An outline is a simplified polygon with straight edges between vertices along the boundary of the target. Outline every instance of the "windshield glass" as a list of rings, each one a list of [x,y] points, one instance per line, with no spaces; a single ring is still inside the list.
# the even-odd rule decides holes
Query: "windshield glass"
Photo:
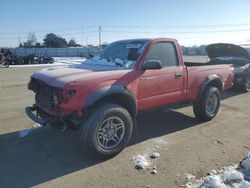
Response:
[[[107,66],[114,66],[126,68],[133,68],[136,62],[142,53],[145,47],[149,40],[128,40],[126,41],[120,41],[112,43],[109,45],[97,55],[87,61],[86,62],[86,63],[90,63]]]

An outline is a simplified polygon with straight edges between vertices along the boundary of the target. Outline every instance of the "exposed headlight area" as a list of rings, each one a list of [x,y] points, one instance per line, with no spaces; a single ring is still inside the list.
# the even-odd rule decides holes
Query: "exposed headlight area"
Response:
[[[63,102],[63,90],[60,88],[50,86],[41,81],[34,78],[31,78],[31,79],[28,85],[28,89],[29,89],[35,92],[36,96],[35,97],[36,105],[42,109],[53,110],[57,109],[58,105],[62,102]]]
[[[63,92],[65,93],[64,96],[64,102],[69,102],[70,99],[75,96],[76,92],[76,90],[74,89],[69,89]]]

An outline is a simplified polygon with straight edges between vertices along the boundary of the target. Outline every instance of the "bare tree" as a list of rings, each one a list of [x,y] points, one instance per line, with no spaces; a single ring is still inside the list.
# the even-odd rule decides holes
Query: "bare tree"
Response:
[[[34,47],[36,45],[37,41],[37,37],[36,37],[35,33],[31,32],[29,32],[27,38],[27,42],[24,42],[23,46],[27,48],[32,47]]]

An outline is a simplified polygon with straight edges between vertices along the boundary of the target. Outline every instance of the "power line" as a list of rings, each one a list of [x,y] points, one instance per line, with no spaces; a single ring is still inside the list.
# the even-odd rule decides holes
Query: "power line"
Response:
[[[214,27],[237,26],[250,26],[250,23],[244,23],[240,24],[226,24],[210,25],[178,26],[140,26],[118,25],[86,25],[83,29],[83,25],[80,27],[73,27],[61,29],[56,29],[61,32],[56,35],[63,36],[72,36],[81,35],[83,41],[83,35],[86,34],[90,35],[94,34],[98,37],[99,35],[99,45],[101,45],[102,34],[123,34],[125,33],[130,34],[162,34],[166,35],[177,34],[193,34],[198,33],[202,34],[211,33],[220,33],[239,32],[243,32],[250,31],[250,28],[238,29],[224,29],[208,30],[204,31],[204,27]],[[0,40],[16,40],[20,42],[22,38],[24,40],[28,38],[19,34],[24,33],[24,32],[14,32],[10,33],[0,33],[0,35],[9,34],[15,34],[18,36],[12,37],[4,37],[0,38]],[[45,31],[52,32],[54,31],[48,29],[46,30],[34,31],[35,35],[39,37],[44,37],[45,35]],[[176,31],[165,31],[163,30],[159,31],[145,30],[148,29],[156,29],[158,28],[166,28],[165,30],[173,28],[176,28]],[[188,30],[178,31],[178,28],[194,28],[193,30]],[[60,33],[63,31],[73,31],[73,30],[77,32],[70,32]],[[202,32],[200,29],[199,30],[195,29],[195,28],[202,28]],[[141,29],[136,31],[132,29]],[[36,35],[37,32],[41,32],[37,34]],[[25,32],[25,33],[26,34],[29,32]]]
[[[67,33],[64,33],[58,34],[59,36],[63,35],[64,36],[77,35],[81,35],[85,33],[86,34],[98,33],[98,31],[86,31],[84,32]],[[0,38],[2,40],[10,40],[15,39],[15,40],[20,38],[21,39],[28,39],[28,37],[22,37],[18,36],[20,37],[12,37]],[[39,35],[35,35],[38,36],[45,36],[41,34]]]
[[[235,24],[221,24],[205,25],[186,25],[182,26],[172,25],[166,26],[168,25],[156,25],[154,26],[150,25],[152,26],[147,25],[143,26],[127,25],[101,25],[104,27],[121,28],[196,28],[213,27],[221,27],[238,26],[250,26],[250,23],[244,23],[238,24],[239,23]]]
[[[143,31],[133,31],[115,30],[103,30],[101,26],[100,25],[97,32],[97,30],[80,32],[68,33],[64,33],[58,34],[64,36],[77,35],[88,34],[99,33],[99,43],[101,43],[101,33],[123,33],[140,34],[193,34],[198,33],[202,34],[213,33],[222,33],[235,32],[239,32],[250,31],[250,29],[239,29],[223,30],[219,30],[201,31],[181,31],[163,32]],[[2,40],[15,40],[20,38],[23,39],[27,39],[27,37],[9,37],[5,38],[0,38]],[[37,35],[40,36],[44,36],[42,35]]]
[[[99,42],[101,42],[101,32],[106,33],[125,33],[149,34],[184,34],[201,33],[220,33],[235,32],[239,32],[250,31],[250,29],[239,29],[223,30],[219,30],[201,31],[181,31],[163,32],[143,31],[133,31],[115,30],[103,30],[101,26],[99,26],[98,32],[97,30],[80,32],[68,33],[60,33],[59,35],[67,36],[72,35],[80,35],[84,34],[99,33]],[[11,40],[12,39],[19,39],[19,38],[23,39],[27,39],[27,37],[8,37],[4,38],[0,38],[1,39]],[[37,35],[40,36],[44,36],[42,35]]]
[[[68,31],[77,30],[81,30],[82,28],[82,26],[79,26],[75,27],[70,27],[64,28],[58,29],[60,28],[54,29],[38,30],[32,30],[22,31],[8,32],[4,32],[0,33],[2,35],[9,34],[7,35],[12,34],[16,34],[27,33],[31,31],[35,33],[40,33],[38,32],[42,33],[51,32],[60,31],[58,32],[63,31]],[[91,25],[87,25],[85,26],[86,30],[88,28],[96,28],[99,26]]]
[[[119,31],[115,30],[117,31],[107,30],[103,30],[104,33],[130,33],[147,34],[179,34],[196,33],[220,33],[233,32],[237,32],[250,31],[250,29],[234,29],[230,30],[218,30],[202,31],[183,31],[167,32],[157,32],[141,31]]]
[[[172,25],[146,25],[142,26],[130,25],[102,25],[102,27],[107,28],[127,28],[134,29],[139,28],[137,29],[146,28],[166,28],[170,29],[177,28],[195,28],[214,27],[220,27],[239,26],[250,26],[250,23],[242,23],[238,24],[222,24],[204,25],[186,25],[182,26]],[[82,26],[74,26],[76,27],[58,28],[42,30],[32,30],[22,31],[8,32],[4,32],[0,33],[1,35],[19,34],[23,33],[27,33],[31,31],[35,33],[40,33],[60,31],[80,30],[82,30]],[[100,26],[98,25],[86,25],[84,26],[85,30],[88,28],[97,28]]]

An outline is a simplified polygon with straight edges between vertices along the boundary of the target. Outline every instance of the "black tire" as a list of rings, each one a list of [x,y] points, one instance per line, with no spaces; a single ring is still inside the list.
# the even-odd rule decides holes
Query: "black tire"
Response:
[[[94,156],[98,158],[110,158],[116,155],[124,149],[127,145],[131,139],[133,131],[133,122],[131,117],[128,111],[124,108],[119,105],[115,104],[109,104],[105,103],[96,107],[89,115],[83,126],[82,125],[80,140],[82,145],[85,150],[90,152]],[[108,138],[109,131],[115,131],[115,135],[120,134],[120,140],[117,146],[114,143],[114,147],[108,146],[108,142],[111,146],[115,141],[111,138]],[[119,133],[120,129],[116,127],[116,128],[111,129],[110,125],[116,125],[105,121],[115,121],[113,120],[120,122],[122,125],[122,134]],[[104,139],[110,140],[106,142],[106,148]],[[105,129],[110,129],[108,131]],[[100,137],[100,132],[102,134]],[[106,127],[109,126],[109,128]],[[104,141],[104,146],[103,144]]]
[[[218,89],[219,88],[208,86],[210,87],[207,87],[201,99],[193,104],[193,111],[196,117],[201,120],[209,121],[214,118],[219,110],[220,104],[220,93]]]

